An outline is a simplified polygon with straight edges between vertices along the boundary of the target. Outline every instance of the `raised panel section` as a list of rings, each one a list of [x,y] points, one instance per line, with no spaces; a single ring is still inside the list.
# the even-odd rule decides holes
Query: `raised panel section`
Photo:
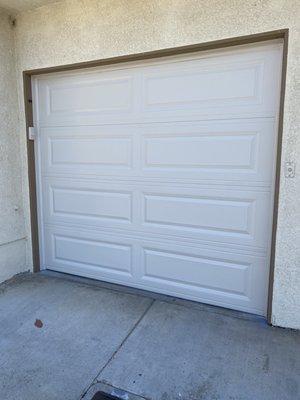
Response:
[[[185,240],[196,240],[208,243],[233,245],[238,246],[251,246],[253,252],[260,250],[266,251],[269,240],[268,234],[271,222],[270,201],[270,193],[263,190],[248,190],[241,188],[229,189],[205,186],[192,187],[181,185],[172,188],[168,186],[156,186],[146,187],[141,195],[142,199],[142,226],[149,232],[166,235],[170,239],[181,237]]]
[[[114,271],[126,273],[130,273],[131,267],[131,247],[129,246],[122,245],[94,240],[63,236],[54,234],[53,239],[54,251],[53,255],[54,261],[73,263],[83,266],[88,266],[97,267],[100,269],[106,269],[110,271]]]
[[[232,251],[226,248],[222,250],[218,247],[204,246],[192,246],[175,240],[171,242],[155,242],[150,240],[141,243],[141,256],[142,272],[141,279],[145,287],[153,288],[158,291],[189,299],[248,311],[263,315],[266,310],[266,294],[268,282],[268,268],[266,264],[267,258],[241,251],[237,248]]]
[[[248,181],[264,184],[270,184],[272,177],[272,165],[274,161],[275,148],[274,143],[274,130],[276,124],[274,120],[262,120],[241,120],[199,122],[187,122],[162,124],[158,127],[153,124],[148,124],[142,131],[142,163],[144,176],[156,176],[172,178],[184,178],[185,182],[192,180],[220,181],[221,185],[225,181],[238,181],[243,184]]]
[[[143,279],[151,279],[161,281],[168,281],[169,284],[176,283],[182,286],[198,286],[198,287],[247,297],[249,293],[249,273],[250,263],[236,262],[215,258],[209,258],[178,253],[174,253],[165,251],[158,251],[154,249],[144,249],[144,275]]]
[[[51,165],[66,164],[78,165],[82,164],[126,167],[130,167],[131,163],[131,142],[130,138],[114,137],[105,137],[88,138],[58,138],[58,137],[50,139],[51,156]]]
[[[146,106],[161,106],[169,107],[188,104],[194,106],[198,103],[214,103],[222,102],[226,103],[234,101],[258,101],[260,89],[262,63],[248,65],[239,65],[225,66],[221,64],[217,66],[212,66],[210,70],[202,69],[200,65],[197,72],[194,66],[197,61],[185,63],[166,71],[166,67],[163,72],[146,76],[145,81],[145,98]]]
[[[130,193],[109,192],[97,190],[58,188],[53,186],[52,190],[53,208],[53,214],[55,215],[79,217],[102,219],[112,219],[129,222],[131,219],[131,211],[132,205]]]
[[[278,97],[273,95],[280,89],[278,85],[281,69],[280,65],[281,45],[276,43],[268,48],[264,46],[246,50],[240,47],[240,51],[221,51],[214,54],[200,54],[188,57],[181,57],[171,59],[169,63],[162,61],[160,65],[149,66],[144,68],[143,81],[143,96],[142,101],[145,118],[160,120],[164,118],[179,120],[190,118],[195,119],[238,118],[250,116],[275,116],[278,105]]]
[[[253,219],[253,200],[229,199],[202,197],[204,198],[154,195],[145,195],[145,223],[155,223],[161,225],[169,225],[177,227],[185,227],[204,230],[208,230],[230,232],[249,235],[251,234],[251,219]]]
[[[130,79],[114,78],[116,79],[100,79],[86,82],[74,81],[73,80],[69,83],[55,84],[49,84],[48,88],[49,96],[49,114],[58,113],[85,113],[114,111],[118,112],[129,109],[130,105],[131,91],[131,84]]]
[[[134,213],[132,209],[136,208],[134,192],[130,186],[114,183],[97,182],[93,180],[86,180],[59,178],[46,178],[43,183],[44,201],[44,218],[46,223],[67,226],[71,224],[77,227],[87,227],[99,230],[106,228],[127,228],[133,224]]]
[[[41,158],[42,174],[51,175],[53,174],[66,175],[70,174],[76,177],[90,175],[111,175],[120,174],[127,175],[129,171],[135,168],[137,161],[135,160],[136,154],[134,154],[136,131],[136,127],[131,126],[126,129],[123,125],[102,125],[100,126],[53,127],[41,128],[40,132],[41,150]]]
[[[253,168],[254,160],[254,153],[256,141],[256,134],[244,134],[236,135],[228,133],[220,134],[215,134],[200,134],[197,136],[187,134],[183,136],[167,137],[154,137],[146,139],[146,167],[171,168],[193,168],[191,169],[203,168],[246,169]]]
[[[123,71],[113,71],[106,68],[101,70],[92,70],[76,71],[70,74],[62,74],[58,77],[54,75],[38,77],[39,83],[38,95],[42,105],[40,116],[40,122],[41,126],[73,126],[85,124],[96,124],[102,121],[105,122],[112,118],[116,120],[125,120],[133,114],[134,110],[134,75],[131,70]]]

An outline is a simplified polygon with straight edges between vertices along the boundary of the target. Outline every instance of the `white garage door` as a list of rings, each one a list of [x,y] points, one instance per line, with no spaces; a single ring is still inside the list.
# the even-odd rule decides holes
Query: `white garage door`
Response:
[[[282,50],[281,42],[269,42],[260,44],[103,67],[37,76],[33,81],[35,122],[37,130],[37,163],[39,202],[39,224],[42,268],[104,280],[264,315],[266,311],[272,220],[274,177]]]

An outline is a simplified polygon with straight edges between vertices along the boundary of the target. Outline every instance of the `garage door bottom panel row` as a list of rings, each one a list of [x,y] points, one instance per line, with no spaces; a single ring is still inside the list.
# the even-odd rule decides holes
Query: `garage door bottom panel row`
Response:
[[[160,245],[150,240],[134,239],[120,240],[120,237],[106,237],[102,235],[89,237],[76,235],[72,235],[64,230],[54,229],[46,231],[46,240],[49,244],[45,262],[45,267],[49,269],[107,281],[159,292],[188,299],[216,304],[247,311],[251,310],[257,314],[264,314],[265,310],[260,309],[258,305],[265,303],[261,297],[267,292],[264,286],[267,279],[259,280],[263,273],[267,274],[265,257],[255,256],[226,251],[183,245],[179,242],[171,244],[162,241]]]

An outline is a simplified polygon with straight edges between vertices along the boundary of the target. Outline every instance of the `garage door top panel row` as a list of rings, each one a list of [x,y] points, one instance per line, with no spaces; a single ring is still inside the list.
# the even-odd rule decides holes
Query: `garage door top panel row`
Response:
[[[264,45],[253,48],[242,47],[238,50],[221,50],[213,54],[207,53],[192,54],[183,58],[166,58],[154,61],[140,62],[80,71],[67,74],[64,73],[39,77],[38,94],[40,105],[39,122],[40,126],[94,125],[106,123],[139,123],[171,121],[240,118],[275,117],[278,107],[278,88],[273,82],[280,82],[281,62],[281,45],[276,43],[268,46]]]

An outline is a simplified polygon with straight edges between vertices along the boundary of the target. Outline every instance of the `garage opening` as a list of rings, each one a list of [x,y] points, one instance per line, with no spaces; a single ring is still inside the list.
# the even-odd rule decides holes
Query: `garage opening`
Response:
[[[35,76],[32,80],[34,113],[40,253],[42,268],[98,279],[266,316],[270,257],[282,57],[282,41],[276,40],[261,43],[104,66]]]

